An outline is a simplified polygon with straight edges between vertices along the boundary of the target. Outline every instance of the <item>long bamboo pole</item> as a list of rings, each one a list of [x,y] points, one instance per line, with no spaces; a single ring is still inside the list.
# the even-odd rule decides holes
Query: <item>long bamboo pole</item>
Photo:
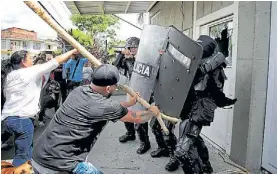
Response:
[[[83,55],[89,59],[95,66],[100,66],[101,62],[97,59],[89,52],[78,42],[70,35],[60,26],[56,23],[44,9],[42,9],[38,3],[34,1],[24,1],[25,4],[31,9],[41,18],[51,27],[64,39],[75,48]],[[162,114],[158,116],[157,115],[157,120],[158,120],[161,126],[161,127],[166,134],[170,133],[169,132],[164,123],[161,117],[163,116],[163,118],[176,123],[180,120],[167,116],[163,114]],[[132,96],[136,95],[136,94],[129,91],[132,91],[129,87],[125,85],[121,85],[120,87]],[[150,105],[143,99],[139,97],[138,100],[144,107],[149,108]]]

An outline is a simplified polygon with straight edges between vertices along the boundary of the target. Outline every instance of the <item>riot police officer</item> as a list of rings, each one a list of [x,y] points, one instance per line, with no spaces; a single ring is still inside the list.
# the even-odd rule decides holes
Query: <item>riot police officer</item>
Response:
[[[139,38],[135,37],[131,37],[126,40],[126,44],[124,50],[120,53],[117,54],[116,59],[113,63],[120,71],[122,74],[130,79],[133,70],[135,59],[137,52],[140,40]],[[132,141],[136,139],[135,133],[135,129],[138,135],[140,142],[140,146],[137,150],[138,155],[139,154],[143,154],[149,150],[151,146],[150,147],[150,143],[148,133],[148,123],[138,124],[124,122],[127,131],[125,135],[119,137],[119,142],[124,143],[128,141]]]
[[[181,165],[183,170],[186,174],[193,174],[212,173],[213,171],[212,167],[209,161],[209,156],[208,149],[200,135],[203,126],[209,126],[214,118],[214,113],[216,108],[232,105],[236,102],[236,99],[228,99],[223,92],[224,81],[227,79],[223,70],[226,66],[226,62],[225,57],[218,49],[217,43],[210,37],[202,34],[197,41],[203,48],[203,56],[196,74],[181,115],[182,122],[180,123],[179,130],[179,138],[175,152],[175,157]]]

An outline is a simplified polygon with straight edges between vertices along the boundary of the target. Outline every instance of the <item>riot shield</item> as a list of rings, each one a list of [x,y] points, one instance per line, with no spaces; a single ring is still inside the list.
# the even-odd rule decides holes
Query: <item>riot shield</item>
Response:
[[[134,91],[138,91],[144,100],[149,101],[150,97],[153,92],[153,90],[160,64],[160,56],[159,52],[164,46],[165,42],[168,32],[168,28],[152,25],[145,25],[142,32],[140,39],[140,43],[138,48],[138,52],[136,56],[136,59],[133,70],[129,85]],[[138,103],[130,108],[133,110],[141,110],[146,109]]]
[[[149,101],[151,95],[154,91],[155,104],[158,105],[162,112],[170,116],[179,117],[191,85],[197,68],[202,56],[202,47],[197,43],[179,31],[174,26],[164,27],[153,25],[145,25],[143,29],[134,67],[129,85],[135,91],[139,92],[142,98]],[[141,110],[145,109],[139,104],[137,104],[130,108],[133,110]],[[161,50],[165,50],[163,54],[159,54]]]
[[[161,57],[160,69],[159,70],[158,77],[156,81],[154,89],[154,93],[155,103],[161,108],[162,112],[168,115],[175,117],[179,117],[186,99],[188,93],[194,78],[197,68],[202,56],[202,47],[197,43],[188,37],[178,30],[173,26],[168,27],[168,33],[167,38],[165,41],[165,45],[164,53]]]

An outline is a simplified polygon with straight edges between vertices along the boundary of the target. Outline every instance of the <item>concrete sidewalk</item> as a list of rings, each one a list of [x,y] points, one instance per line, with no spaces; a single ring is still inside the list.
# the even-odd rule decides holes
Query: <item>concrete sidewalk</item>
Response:
[[[118,142],[118,137],[124,134],[126,130],[122,122],[112,123],[111,121],[101,134],[98,140],[92,150],[88,156],[88,161],[94,164],[98,168],[106,174],[169,174],[164,168],[170,158],[151,158],[150,152],[158,148],[150,128],[149,129],[149,133],[151,144],[151,149],[146,154],[142,155],[136,154],[136,151],[139,146],[139,142],[138,137],[135,141],[122,144]],[[207,143],[209,150],[211,163],[214,169],[214,173],[221,174],[240,173],[244,173],[241,170],[225,162],[217,149],[212,146],[211,144]],[[14,154],[14,149],[12,148],[8,150],[1,150],[1,154],[2,160],[12,159]],[[35,132],[34,144],[42,132],[44,131],[45,127],[43,128],[37,128]],[[49,123],[50,119],[53,115],[53,111],[49,110],[48,109],[47,116],[48,114],[47,123]],[[125,96],[115,96],[114,98],[121,101],[125,100]],[[179,167],[179,170],[171,173],[178,174],[182,174],[183,172]],[[178,134],[178,129],[175,128],[177,136]]]

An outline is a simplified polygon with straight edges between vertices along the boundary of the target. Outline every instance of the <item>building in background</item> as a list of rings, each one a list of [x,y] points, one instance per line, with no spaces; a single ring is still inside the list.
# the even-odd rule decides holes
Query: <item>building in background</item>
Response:
[[[43,40],[38,38],[36,32],[23,29],[14,27],[11,28],[9,28],[2,30],[1,31],[1,59],[5,59],[9,58],[12,53],[19,50],[26,50],[33,54],[37,54],[42,51],[50,52],[55,51],[59,49],[61,49],[60,43],[54,40]]]
[[[224,86],[224,93],[231,98],[237,97],[238,101],[234,106],[224,109],[218,108],[216,111],[215,119],[211,126],[203,128],[203,134],[206,138],[210,142],[228,155],[232,160],[256,174],[263,168],[274,174],[277,174],[277,140],[276,136],[277,130],[277,91],[276,93],[277,85],[277,48],[276,34],[277,28],[277,2],[266,1],[262,2],[240,1],[187,1],[171,2],[159,1],[149,10],[150,24],[165,26],[173,25],[191,38],[196,39],[201,35],[209,35],[220,42],[223,54],[227,56],[228,66],[225,70],[228,79]]]

